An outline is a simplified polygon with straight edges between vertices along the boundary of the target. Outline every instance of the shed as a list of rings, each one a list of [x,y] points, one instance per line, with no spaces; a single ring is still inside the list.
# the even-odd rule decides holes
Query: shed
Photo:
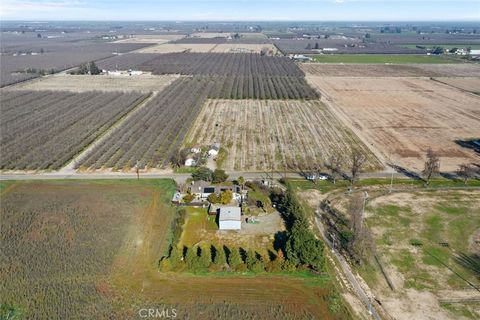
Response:
[[[221,207],[219,211],[219,229],[222,230],[240,230],[241,228],[241,208],[239,207]]]
[[[184,165],[188,167],[196,166],[196,160],[192,158],[188,158],[185,160],[185,164]]]
[[[218,143],[214,143],[210,148],[208,152],[209,157],[210,156],[214,156],[218,155],[220,148],[220,144]]]

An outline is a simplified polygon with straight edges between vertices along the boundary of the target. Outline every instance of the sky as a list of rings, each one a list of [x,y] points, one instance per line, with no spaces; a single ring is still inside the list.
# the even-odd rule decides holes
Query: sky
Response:
[[[317,0],[296,1],[290,0],[128,0],[0,0],[0,19],[5,20],[121,20],[125,21],[144,20],[170,20],[227,21],[231,20],[240,21],[291,21],[298,20],[321,21],[480,21],[480,0],[461,0],[457,1],[445,0]]]

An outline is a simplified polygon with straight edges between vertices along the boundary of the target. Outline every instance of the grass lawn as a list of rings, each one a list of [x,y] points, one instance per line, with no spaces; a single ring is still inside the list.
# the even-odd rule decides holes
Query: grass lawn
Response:
[[[405,55],[383,54],[328,54],[324,55],[317,55],[313,56],[315,62],[326,63],[392,63],[397,64],[420,63],[429,63],[433,64],[444,63],[452,63],[459,62],[458,60],[441,56],[413,55]]]

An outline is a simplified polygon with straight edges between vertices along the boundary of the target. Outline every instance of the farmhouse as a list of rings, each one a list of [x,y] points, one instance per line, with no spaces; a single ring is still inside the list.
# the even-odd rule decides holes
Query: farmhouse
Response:
[[[239,207],[221,207],[219,211],[219,229],[222,230],[240,230],[241,228],[241,208]]]
[[[198,198],[202,199],[206,199],[210,194],[215,193],[219,194],[223,191],[228,190],[233,191],[231,192],[237,193],[241,192],[240,187],[235,185],[211,185],[210,183],[203,181],[199,180],[201,181],[197,181],[193,182],[189,189],[191,193],[196,195]]]

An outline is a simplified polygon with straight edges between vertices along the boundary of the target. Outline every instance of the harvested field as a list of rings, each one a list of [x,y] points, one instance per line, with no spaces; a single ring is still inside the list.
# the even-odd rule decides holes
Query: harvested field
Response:
[[[440,158],[442,171],[455,171],[459,164],[478,160],[478,156],[468,149],[461,147],[454,141],[480,137],[480,97],[455,89],[425,78],[387,78],[329,77],[307,77],[310,83],[317,87],[338,115],[346,120],[360,138],[375,149],[376,154],[385,159],[392,158],[398,165],[418,171],[422,170],[426,151],[430,147]]]
[[[223,44],[219,44],[213,48],[212,52],[227,53],[261,53],[262,51],[271,54],[276,54],[278,51],[274,45],[270,44],[253,44],[231,43],[227,43]]]
[[[456,64],[352,64],[305,63],[300,64],[301,68],[307,75],[316,76],[339,77],[480,77],[480,65],[467,63],[463,64],[460,63]]]
[[[480,73],[478,77],[444,77],[434,78],[434,81],[435,80],[453,87],[463,90],[478,94],[480,94]]]
[[[74,93],[66,91],[2,91],[0,104],[2,116],[0,122],[0,142],[1,150],[0,169],[59,169],[106,130],[130,111],[148,96],[140,93],[102,92],[96,91],[81,93]]]
[[[129,235],[136,230],[137,242],[147,237],[142,224],[155,220],[156,230],[160,236],[152,240],[150,249],[157,257],[162,255],[165,248],[165,235],[174,211],[164,205],[172,195],[175,187],[173,181],[104,181],[15,182],[1,196],[0,216],[2,223],[2,231],[0,235],[0,249],[2,256],[0,267],[0,290],[2,302],[19,308],[24,319],[66,319],[78,314],[86,318],[126,318],[114,301],[123,294],[123,288],[114,288],[111,281],[111,273],[122,267],[122,262],[118,255],[124,253]]]
[[[175,41],[181,39],[185,37],[184,35],[175,34],[165,35],[148,34],[146,35],[135,35],[126,39],[123,39],[115,41],[114,43],[147,43],[158,44],[165,43],[171,41]]]
[[[139,53],[165,53],[188,52],[192,52],[203,53],[210,52],[218,45],[213,43],[192,44],[176,43],[165,43],[157,45],[148,47],[137,51]]]
[[[366,168],[372,169],[381,167],[380,163],[364,144],[334,116],[332,112],[318,101],[291,101],[209,100],[203,108],[185,141],[187,145],[193,144],[206,145],[219,141],[227,151],[227,158],[224,162],[223,167],[228,170],[302,169],[307,169],[311,166],[323,162],[334,150],[342,150],[346,153],[353,147],[360,149],[366,156],[368,160]]]
[[[171,75],[162,75],[160,76],[145,74],[133,76],[120,76],[98,75],[93,76],[89,75],[79,75],[57,74],[55,75],[47,76],[27,82],[20,83],[8,89],[12,90],[63,90],[77,92],[82,92],[96,90],[105,92],[116,91],[120,91],[124,92],[133,91],[145,92],[160,91],[167,86],[178,77]]]
[[[140,167],[156,168],[165,166],[168,162],[171,155],[180,144],[199,111],[202,104],[214,83],[206,78],[179,78],[166,88],[143,108],[144,112],[139,112],[133,115],[118,129],[114,132],[89,154],[83,160],[78,166],[96,169],[104,167],[123,168],[132,168],[138,160]]]
[[[74,313],[89,319],[141,319],[138,312],[142,308],[176,309],[178,319],[254,319],[352,319],[335,288],[332,277],[312,274],[268,275],[198,275],[158,272],[158,260],[165,252],[169,228],[175,212],[168,204],[175,189],[172,180],[136,180],[99,181],[65,181],[12,183],[2,194],[0,247],[2,254],[0,269],[0,289],[3,303],[17,307],[27,319],[68,319]]]

